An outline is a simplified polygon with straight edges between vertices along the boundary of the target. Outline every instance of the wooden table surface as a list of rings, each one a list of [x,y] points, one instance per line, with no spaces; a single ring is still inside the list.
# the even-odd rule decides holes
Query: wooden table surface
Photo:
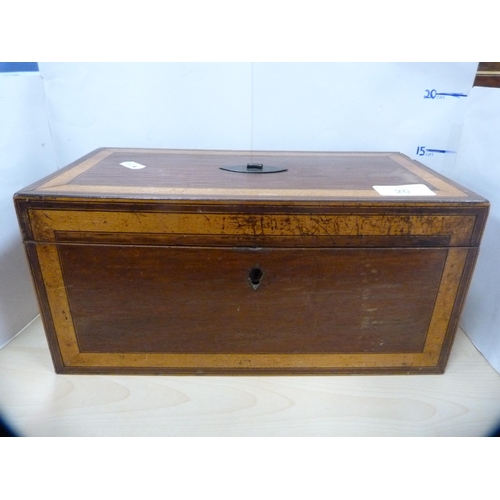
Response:
[[[38,318],[0,352],[0,415],[17,433],[24,436],[488,436],[500,425],[500,376],[474,347],[466,335],[459,329],[446,373],[442,375],[378,376],[326,376],[238,377],[58,375],[54,373],[41,322]]]

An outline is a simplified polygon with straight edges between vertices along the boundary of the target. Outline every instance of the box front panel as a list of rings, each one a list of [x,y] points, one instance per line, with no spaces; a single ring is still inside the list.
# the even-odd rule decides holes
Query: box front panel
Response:
[[[81,352],[118,352],[255,354],[328,353],[417,353],[423,351],[447,253],[446,249],[362,249],[232,249],[106,246],[59,245],[59,254],[77,341]]]
[[[117,265],[116,255],[108,261],[104,245],[94,249],[78,246],[37,245],[37,251],[63,364],[62,371],[78,372],[189,373],[308,373],[418,371],[440,371],[438,365],[448,333],[462,274],[468,260],[468,250],[461,249],[404,250],[405,256],[415,262],[409,265],[393,263],[394,255],[402,250],[369,250],[363,259],[366,271],[358,267],[359,250],[333,250],[307,257],[306,264],[315,266],[308,278],[304,270],[304,261],[294,249],[290,255],[283,249],[268,252],[270,259],[263,258],[262,278],[257,290],[248,282],[256,255],[252,252],[241,260],[240,272],[229,271],[228,278],[236,278],[228,293],[206,294],[211,278],[214,286],[228,286],[227,281],[210,271],[205,275],[207,261],[224,256],[228,265],[238,252],[233,250],[214,252],[209,260],[196,248],[189,259],[183,254],[180,277],[192,277],[191,284],[175,289],[176,275],[171,266],[178,260],[163,253],[166,263],[156,267],[160,274],[174,272],[170,279],[152,278],[153,288],[144,286],[142,278],[155,276],[152,271],[143,269],[143,256]],[[398,280],[377,283],[377,274],[386,278],[397,273],[410,282],[405,284]],[[266,302],[274,296],[284,308],[277,313]],[[73,271],[63,278],[61,263],[82,271]],[[418,277],[438,271],[430,281]],[[147,249],[147,259],[162,255]],[[87,274],[84,268],[101,272],[100,276]],[[292,281],[287,271],[291,269],[297,273]],[[222,297],[226,301],[221,306],[213,301]],[[288,299],[279,299],[283,291],[288,292]],[[232,325],[235,317],[243,322]],[[269,329],[262,327],[262,322],[269,323]],[[332,282],[339,288],[332,292]],[[177,249],[182,253],[191,249]],[[77,267],[71,260],[77,258]]]
[[[455,327],[467,278],[476,254],[476,249],[441,246],[443,241],[468,243],[474,224],[474,216],[417,216],[391,217],[389,226],[387,216],[241,216],[224,214],[141,213],[52,210],[34,210],[30,212],[33,235],[40,241],[26,244],[37,257],[44,299],[50,344],[62,361],[59,371],[78,372],[183,373],[320,373],[441,371]],[[426,238],[433,246],[416,248],[411,245]],[[341,242],[348,238],[348,245],[331,248],[332,241]],[[396,248],[389,246],[391,241],[401,245]],[[354,246],[365,241],[369,246]],[[237,241],[239,246],[226,246]]]

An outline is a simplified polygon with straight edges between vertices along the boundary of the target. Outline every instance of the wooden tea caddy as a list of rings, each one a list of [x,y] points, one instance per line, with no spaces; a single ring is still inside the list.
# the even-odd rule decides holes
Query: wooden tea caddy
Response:
[[[14,195],[15,203],[55,370],[61,373],[202,374],[349,374],[442,373],[445,367],[476,258],[489,207],[487,200],[399,153],[349,153],[166,150],[101,148]]]

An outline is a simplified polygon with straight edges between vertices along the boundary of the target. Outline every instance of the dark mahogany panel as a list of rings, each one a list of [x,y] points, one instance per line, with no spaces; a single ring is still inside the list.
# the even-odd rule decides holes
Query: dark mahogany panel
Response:
[[[146,247],[60,244],[59,251],[68,298],[81,352],[244,353],[377,353],[422,352],[448,249],[398,249],[202,248]]]

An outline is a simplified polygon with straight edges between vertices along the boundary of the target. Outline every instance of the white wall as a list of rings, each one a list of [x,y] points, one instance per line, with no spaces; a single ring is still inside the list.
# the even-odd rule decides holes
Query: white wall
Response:
[[[0,228],[1,232],[0,243],[0,348],[39,314],[13,204],[12,197],[15,192],[56,169],[54,155],[48,122],[43,81],[39,73],[0,73]]]
[[[40,63],[40,70],[44,77],[55,150],[61,167],[96,148],[106,146],[211,149],[249,149],[251,145],[251,63],[216,64],[204,63],[171,63],[165,64],[131,63]]]
[[[441,93],[469,94],[478,63],[170,63],[166,64],[142,63],[42,63],[39,68],[44,77],[55,149],[61,167],[97,147],[112,146],[212,149],[318,150],[399,151],[415,158],[419,146],[457,151],[467,98],[446,96],[425,100],[426,90]],[[455,154],[436,154],[423,158],[430,167],[454,163]]]
[[[445,168],[443,173],[487,198],[491,204],[490,212],[482,243],[478,260],[461,320],[461,325],[476,346],[496,370],[500,373],[500,89],[475,87],[470,94],[464,122],[463,132],[455,168]]]

